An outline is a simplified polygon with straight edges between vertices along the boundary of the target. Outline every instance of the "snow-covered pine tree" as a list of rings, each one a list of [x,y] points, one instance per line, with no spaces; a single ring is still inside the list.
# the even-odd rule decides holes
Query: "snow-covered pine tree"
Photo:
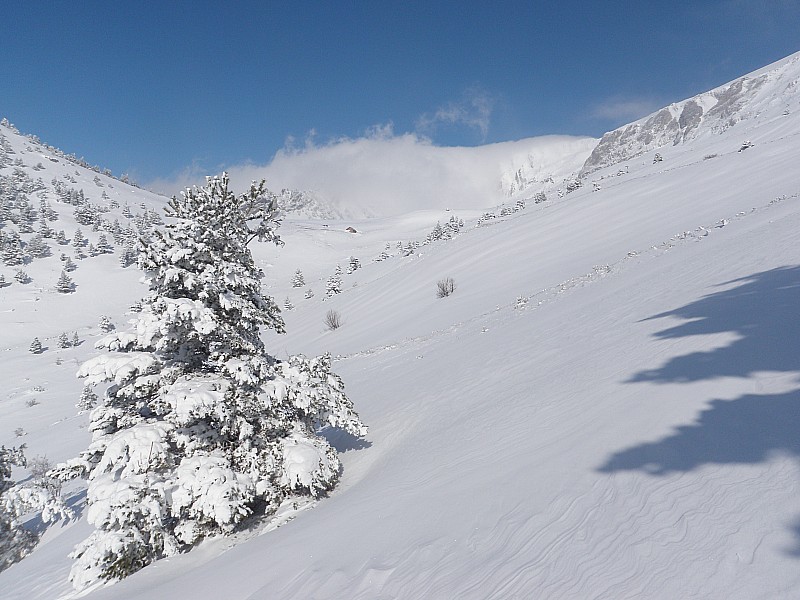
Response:
[[[109,243],[105,234],[99,234],[98,241],[96,249],[98,254],[110,254],[114,252],[114,247]]]
[[[292,357],[282,363],[266,353],[258,329],[263,326],[283,333],[284,325],[274,301],[260,292],[261,271],[256,267],[247,244],[254,239],[278,243],[275,201],[261,182],[239,197],[229,191],[226,173],[171,200],[167,215],[173,218],[139,257],[150,288],[131,332],[114,332],[96,344],[110,351],[85,363],[78,372],[91,385],[106,381],[111,383],[100,406],[92,411],[92,443],[79,457],[55,469],[61,477],[88,476],[87,517],[97,530],[72,553],[76,560],[69,578],[79,590],[100,579],[119,579],[164,556],[187,549],[205,536],[231,532],[250,514],[274,510],[284,499],[294,496],[318,496],[335,485],[341,467],[336,453],[317,432],[321,426],[339,427],[359,437],[367,432],[344,393],[342,381],[330,369],[330,357]]]
[[[309,299],[313,297],[314,295],[313,291],[309,288],[309,290],[308,288],[304,294],[304,298],[306,299]]]
[[[10,510],[6,507],[7,494],[15,485],[11,478],[11,466],[26,466],[26,461],[23,453],[24,445],[19,448],[8,448],[0,445],[0,572],[25,556],[37,541],[34,534],[20,527]]]
[[[94,224],[97,219],[97,210],[95,206],[88,202],[85,202],[78,206],[74,210],[74,215],[75,219],[79,224],[88,226]]]
[[[106,315],[101,315],[98,322],[100,328],[103,333],[108,333],[115,329],[115,327],[111,321],[111,319]]]
[[[57,232],[50,227],[43,214],[40,216],[39,227],[39,234],[44,238],[53,238]]]
[[[62,349],[67,348],[71,346],[70,340],[66,332],[62,332],[59,336],[57,340],[57,346]]]
[[[361,267],[359,259],[355,257],[351,256],[348,263],[347,272],[349,274],[351,274]]]
[[[337,265],[334,275],[328,278],[326,285],[326,296],[331,297],[342,292],[342,271],[341,266]]]
[[[16,231],[11,230],[4,236],[3,241],[2,250],[0,250],[0,257],[6,266],[13,266],[23,264],[25,257],[22,242],[19,235]]]
[[[30,352],[35,354],[39,354],[43,352],[43,347],[40,340],[36,336],[31,343],[29,347]]]
[[[22,269],[17,269],[14,276],[15,280],[22,284],[26,284],[32,281],[31,277],[27,273],[27,272]]]
[[[297,269],[294,274],[292,278],[292,287],[303,287],[305,284],[304,277],[300,269]]]
[[[62,270],[61,274],[55,286],[55,290],[60,293],[69,293],[74,291],[75,287],[74,283],[67,273],[66,270]]]
[[[25,445],[18,448],[8,448],[0,445],[0,571],[21,559],[33,548],[38,539],[37,534],[24,528],[21,521],[22,517],[35,512],[39,514],[44,524],[58,519],[71,517],[72,513],[65,505],[60,496],[60,483],[41,473],[26,484],[16,485],[11,479],[11,466],[35,466],[28,464],[23,452]]]
[[[284,309],[288,311],[289,310],[293,310],[295,307],[290,298],[287,296],[284,302]]]
[[[83,390],[76,406],[79,410],[79,412],[91,411],[97,404],[98,398],[90,386],[86,386]]]
[[[125,242],[122,249],[120,256],[120,265],[125,268],[137,262],[138,256],[138,250],[134,247],[133,242]]]

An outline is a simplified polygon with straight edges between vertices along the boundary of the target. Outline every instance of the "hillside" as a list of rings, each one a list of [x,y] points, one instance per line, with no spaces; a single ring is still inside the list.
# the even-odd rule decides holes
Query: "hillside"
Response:
[[[329,431],[345,465],[342,481],[331,496],[238,539],[210,539],[188,554],[161,561],[115,585],[91,592],[89,598],[533,598],[792,598],[800,595],[800,471],[797,426],[800,415],[800,329],[796,317],[800,282],[800,182],[795,164],[800,148],[800,99],[788,84],[799,76],[797,54],[748,78],[767,77],[755,94],[741,97],[737,114],[754,114],[721,131],[707,119],[677,143],[667,135],[659,143],[613,135],[580,188],[547,190],[547,201],[534,202],[535,186],[523,186],[501,206],[443,206],[366,220],[286,219],[280,230],[286,246],[253,248],[270,294],[295,306],[284,313],[288,334],[263,336],[274,355],[330,353],[356,407],[371,429],[366,444]],[[132,267],[122,268],[117,255],[86,256],[72,274],[77,288],[67,295],[52,291],[61,267],[56,243],[52,255],[24,265],[34,281],[0,288],[2,344],[0,445],[27,444],[29,453],[63,461],[88,443],[87,415],[75,415],[81,384],[74,376],[78,363],[92,355],[101,313],[123,328],[127,309],[145,291]],[[123,221],[125,204],[145,215],[163,205],[165,199],[100,176],[70,161],[49,162],[43,147],[3,126],[0,131],[30,177],[42,176],[45,198],[60,216],[51,227],[74,233],[74,205],[58,202],[50,181],[71,177],[92,203],[109,207],[103,222]],[[32,555],[0,574],[0,589],[14,599],[70,598],[68,551],[90,531],[84,517],[51,526]],[[362,266],[342,276],[342,292],[327,299],[324,289],[337,264],[345,270],[352,255]],[[58,350],[55,339],[63,331],[78,331],[82,345]],[[428,237],[435,224],[464,221],[451,236]],[[452,276],[455,294],[437,299],[436,281]],[[541,183],[541,177],[517,165],[510,180]],[[328,310],[339,311],[344,325],[332,332],[323,324]],[[34,335],[48,348],[39,355],[27,351]],[[80,512],[84,498],[78,486],[69,501]],[[297,268],[305,275],[302,288],[290,284]],[[100,231],[83,228],[92,243],[97,245]],[[763,93],[776,80],[766,111]],[[2,266],[0,272],[12,280],[15,268]]]
[[[733,128],[745,141],[749,135],[771,139],[774,135],[792,133],[786,130],[787,122],[784,118],[797,108],[797,91],[800,84],[800,52],[719,87],[661,109],[637,121],[605,134],[584,164],[582,172],[588,174],[604,166],[612,165],[627,159],[632,159],[664,146],[675,146],[701,140],[713,145],[712,139]]]

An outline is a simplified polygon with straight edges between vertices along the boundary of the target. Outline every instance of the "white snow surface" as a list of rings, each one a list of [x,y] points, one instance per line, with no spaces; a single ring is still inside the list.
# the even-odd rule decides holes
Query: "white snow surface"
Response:
[[[330,496],[276,516],[283,526],[265,523],[248,533],[205,541],[191,552],[160,561],[114,585],[91,591],[91,599],[177,598],[250,600],[263,599],[489,598],[612,599],[640,598],[785,599],[800,598],[800,320],[800,170],[800,98],[789,88],[779,114],[658,148],[662,163],[644,155],[602,167],[590,175],[600,189],[587,185],[565,196],[475,225],[482,211],[431,209],[364,221],[285,221],[280,230],[285,247],[254,247],[269,294],[297,307],[284,313],[288,334],[263,334],[273,355],[333,353],[334,367],[370,432],[365,443],[331,430],[327,441],[341,453],[342,479]],[[55,339],[67,327],[89,341],[101,338],[97,315],[108,314],[121,330],[126,308],[145,292],[135,273],[102,256],[84,261],[73,274],[79,288],[67,296],[36,287],[37,278],[57,278],[57,257],[32,262],[33,284],[0,287],[0,444],[28,446],[27,453],[64,461],[89,443],[88,415],[75,415],[82,382],[73,377],[79,363],[99,352],[88,344],[57,350]],[[90,533],[81,486],[68,491],[78,519],[49,526],[34,553],[0,574],[2,597],[18,600],[72,598],[67,554]],[[395,243],[424,239],[432,227],[455,214],[466,222],[457,237],[420,246],[412,256],[400,256]],[[343,292],[325,300],[325,280],[352,255],[364,266],[343,278]],[[435,282],[449,275],[457,284],[452,296],[437,299]],[[301,482],[310,449],[299,448],[293,477]],[[331,332],[323,323],[328,310],[338,310],[344,324]],[[798,60],[780,62],[783,80],[800,75]],[[27,351],[34,335],[48,348],[39,355]],[[292,289],[292,275],[300,267],[307,286]],[[20,153],[25,141],[1,128]],[[390,257],[375,263],[388,241]],[[755,145],[739,153],[745,138]],[[8,281],[14,269],[0,266]]]

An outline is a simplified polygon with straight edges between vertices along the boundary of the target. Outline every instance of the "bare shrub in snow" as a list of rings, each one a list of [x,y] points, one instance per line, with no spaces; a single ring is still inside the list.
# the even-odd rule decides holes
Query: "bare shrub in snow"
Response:
[[[329,310],[326,314],[325,320],[325,324],[328,329],[332,331],[338,329],[342,324],[340,313],[334,310]]]
[[[454,292],[455,288],[455,284],[453,278],[448,277],[437,282],[437,297],[442,298],[446,297],[450,295]]]

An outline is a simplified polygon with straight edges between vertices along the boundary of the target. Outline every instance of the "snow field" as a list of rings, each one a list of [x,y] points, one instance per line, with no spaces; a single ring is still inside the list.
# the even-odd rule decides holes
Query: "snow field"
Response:
[[[594,193],[589,186],[475,228],[476,213],[458,208],[359,222],[287,221],[279,231],[287,244],[279,250],[255,247],[256,258],[267,273],[268,292],[280,303],[289,294],[297,309],[284,312],[288,335],[265,334],[266,347],[277,355],[331,351],[350,398],[371,430],[365,444],[333,431],[327,437],[340,452],[345,474],[333,494],[312,507],[286,508],[283,526],[227,539],[210,539],[188,554],[159,561],[118,584],[91,592],[90,598],[121,600],[158,597],[257,599],[264,598],[660,598],[789,599],[800,594],[800,522],[798,444],[800,327],[795,316],[800,286],[800,184],[795,167],[800,121],[794,113],[747,121],[691,144],[659,148],[664,160],[653,165],[650,153],[590,174],[602,187]],[[86,444],[85,416],[74,416],[81,383],[72,376],[100,335],[95,319],[54,294],[43,294],[36,310],[24,308],[27,296],[12,299],[22,325],[1,343],[9,359],[3,361],[2,444],[27,442],[31,452],[61,461]],[[48,528],[34,554],[0,574],[0,589],[15,599],[72,597],[67,553],[90,532],[84,517]],[[388,242],[420,238],[451,213],[465,219],[468,227],[454,239],[421,247],[418,255],[371,263]],[[86,342],[81,347],[30,355],[28,323],[54,337],[64,322],[85,327]],[[323,301],[324,279],[351,254],[364,266],[344,279],[344,292]],[[108,287],[103,311],[119,325],[125,307],[140,296],[121,283]],[[289,283],[296,268],[301,268],[317,295],[306,301]],[[435,298],[436,280],[453,276],[457,291],[446,299]],[[345,324],[336,331],[325,330],[324,315],[330,308],[340,311]],[[89,277],[73,296],[88,299]],[[35,393],[41,404],[26,407],[24,400]],[[17,440],[12,431],[21,424],[28,434]],[[737,153],[745,136],[755,147]],[[70,501],[80,511],[80,492]]]

